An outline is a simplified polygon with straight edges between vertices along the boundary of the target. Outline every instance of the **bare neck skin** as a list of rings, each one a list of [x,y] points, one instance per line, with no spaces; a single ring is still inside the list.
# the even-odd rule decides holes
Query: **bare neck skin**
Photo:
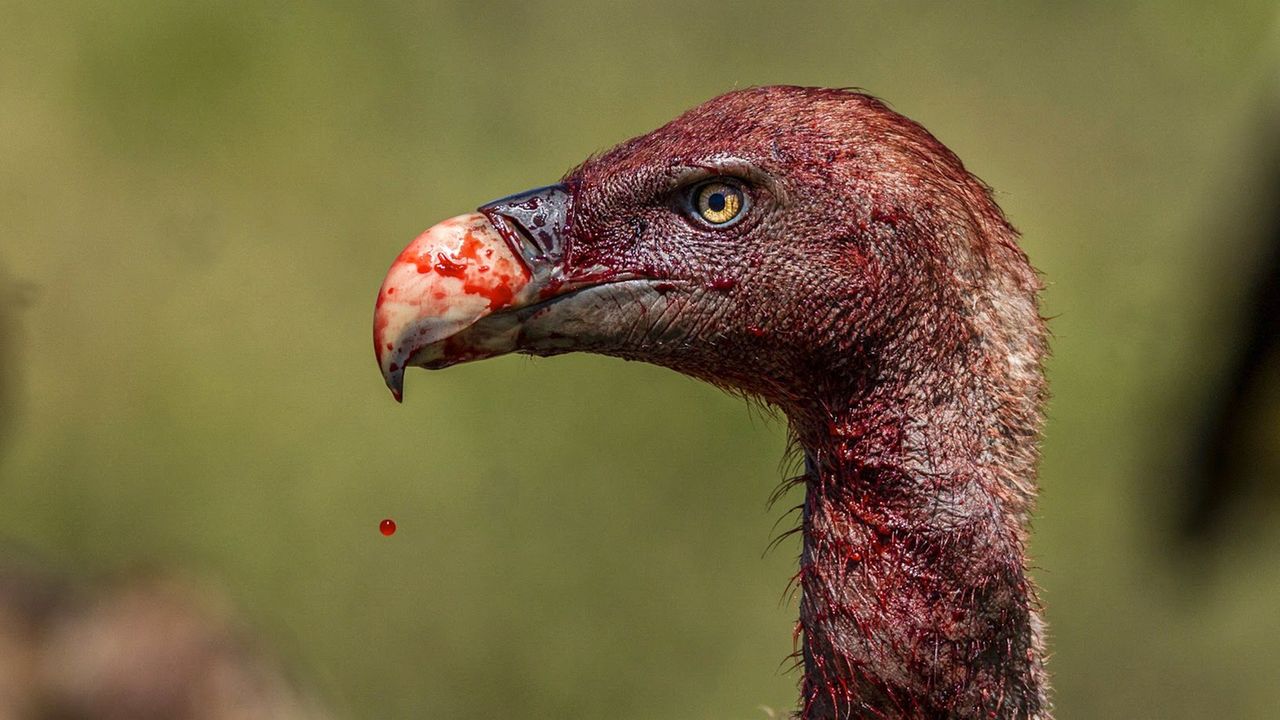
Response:
[[[803,548],[800,571],[803,678],[800,717],[808,720],[859,718],[1050,718],[1042,656],[1042,630],[1034,588],[1025,573],[1025,522],[1034,490],[1035,432],[1038,428],[1040,383],[1019,383],[1017,367],[992,366],[989,355],[970,350],[916,365],[909,371],[873,372],[836,394],[852,400],[822,402],[817,410],[788,413],[806,458]]]

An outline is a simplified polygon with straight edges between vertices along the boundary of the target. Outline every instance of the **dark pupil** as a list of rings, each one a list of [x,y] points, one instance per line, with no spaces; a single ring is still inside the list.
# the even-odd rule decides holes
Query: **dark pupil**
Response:
[[[726,207],[726,199],[724,193],[717,192],[709,196],[708,201],[708,208],[714,212],[720,212]]]

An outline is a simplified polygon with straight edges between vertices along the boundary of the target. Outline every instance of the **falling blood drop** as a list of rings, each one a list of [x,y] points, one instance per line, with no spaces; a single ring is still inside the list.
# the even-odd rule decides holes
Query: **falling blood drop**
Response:
[[[379,525],[379,530],[381,534],[388,537],[394,534],[397,528],[395,523],[392,519],[388,518],[382,520]]]

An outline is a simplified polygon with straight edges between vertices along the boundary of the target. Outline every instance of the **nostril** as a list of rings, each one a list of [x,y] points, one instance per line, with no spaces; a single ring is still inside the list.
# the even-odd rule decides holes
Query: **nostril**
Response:
[[[538,254],[548,257],[556,250],[559,244],[557,228],[547,228],[547,219],[543,213],[522,213],[500,212],[501,217],[506,220],[508,225],[532,246],[538,250]]]
[[[508,237],[513,246],[520,246],[522,254],[529,260],[558,261],[563,254],[564,235],[571,197],[563,185],[552,185],[499,199],[483,206],[479,210],[493,221]]]
[[[545,252],[522,225],[513,219],[503,214],[495,213],[485,213],[491,223],[495,227],[511,249],[532,272],[532,263],[545,259]]]

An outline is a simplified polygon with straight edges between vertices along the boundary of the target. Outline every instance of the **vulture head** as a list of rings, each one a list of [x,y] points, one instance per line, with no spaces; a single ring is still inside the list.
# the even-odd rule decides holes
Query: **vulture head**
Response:
[[[406,366],[438,368],[513,352],[545,356],[580,350],[658,364],[772,404],[784,413],[805,456],[802,556],[799,658],[804,668],[798,714],[804,718],[1048,718],[1049,706],[1041,656],[1043,631],[1022,548],[1032,500],[1043,385],[1044,331],[1035,300],[1040,284],[989,189],[925,129],[863,93],[818,88],[760,87],[717,96],[656,130],[589,159],[555,184],[504,198],[435,226],[414,240],[394,262],[378,295],[374,335],[377,358],[389,387],[399,400]]]

